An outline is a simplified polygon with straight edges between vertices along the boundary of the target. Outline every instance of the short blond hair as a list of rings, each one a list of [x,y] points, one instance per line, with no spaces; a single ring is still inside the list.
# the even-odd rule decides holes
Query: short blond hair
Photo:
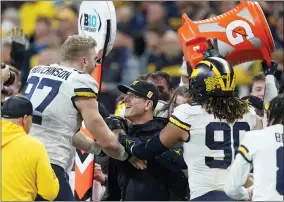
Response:
[[[93,48],[97,46],[97,44],[95,40],[91,37],[87,37],[76,35],[72,35],[74,36],[69,36],[65,41],[61,47],[61,57],[62,61],[72,61],[76,60],[84,55],[88,54],[88,51]]]

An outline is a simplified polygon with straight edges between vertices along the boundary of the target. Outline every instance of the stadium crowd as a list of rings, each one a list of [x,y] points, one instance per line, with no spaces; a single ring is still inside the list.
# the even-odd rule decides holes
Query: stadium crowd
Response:
[[[239,3],[234,1],[174,2],[170,1],[142,2],[114,1],[117,18],[117,30],[114,48],[105,59],[101,86],[99,111],[109,129],[117,135],[121,148],[111,139],[113,150],[99,137],[95,137],[101,148],[90,148],[80,143],[82,136],[77,133],[77,140],[73,139],[73,145],[88,152],[97,154],[94,172],[94,179],[100,185],[93,188],[93,199],[102,200],[183,201],[193,199],[205,200],[210,199],[229,200],[228,196],[209,195],[201,199],[196,190],[190,190],[188,182],[187,163],[183,156],[184,149],[182,141],[169,140],[171,147],[155,144],[157,150],[145,150],[143,155],[141,147],[146,147],[143,143],[158,134],[164,129],[173,134],[178,133],[182,135],[184,131],[188,132],[192,126],[186,124],[188,117],[179,118],[181,113],[173,110],[187,103],[194,103],[197,99],[189,88],[188,64],[184,61],[176,30],[182,25],[181,13],[185,13],[193,20],[201,20],[222,14],[235,7]],[[19,95],[32,96],[26,93],[28,76],[42,70],[31,69],[37,65],[63,64],[70,64],[68,58],[72,56],[72,44],[83,39],[67,38],[78,33],[78,11],[81,1],[33,1],[9,2],[1,2],[1,55],[1,89],[2,117],[13,119],[12,123],[1,122],[6,127],[20,125],[24,130],[17,129],[15,137],[19,134],[29,134],[31,121],[36,122],[39,115],[31,108],[29,100],[12,96]],[[244,116],[252,129],[264,128],[272,122],[268,117],[267,111],[279,103],[284,104],[282,97],[271,102],[272,98],[284,94],[284,33],[283,29],[284,9],[282,2],[266,1],[260,3],[271,30],[276,50],[272,53],[273,68],[269,69],[261,60],[248,62],[233,67],[236,77],[235,96],[246,102],[236,101],[235,103],[249,103],[262,120],[253,122],[254,116]],[[39,141],[27,138],[20,151],[43,161],[42,167],[37,167],[36,176],[43,176],[33,189],[38,191],[29,198],[22,198],[22,200],[72,200],[68,186],[74,188],[74,164],[57,164],[47,158],[50,152],[49,148],[44,149]],[[2,143],[3,158],[1,163],[10,166],[28,159],[19,158],[18,162],[3,161],[5,158],[9,158],[8,150],[3,152],[4,147],[14,139],[10,138]],[[88,117],[84,109],[88,105],[82,105],[83,100],[71,100],[88,125],[84,117]],[[79,94],[81,89],[85,88],[82,84],[83,79],[78,74],[78,79],[73,81]],[[238,200],[247,200],[248,195],[243,198],[235,195],[227,186],[225,192],[232,198]],[[6,199],[19,200],[13,193],[21,194],[21,189],[16,192],[5,195]],[[168,122],[178,126],[183,132],[170,129]],[[218,60],[208,60],[215,64],[226,65]],[[180,138],[185,142],[192,140],[185,135]],[[65,179],[69,180],[70,185],[61,184]],[[153,151],[153,156],[145,156],[148,151]],[[88,97],[94,97],[94,92],[89,92]],[[32,159],[28,163],[36,167]],[[250,180],[245,178],[246,184],[251,184]],[[14,182],[6,178],[9,185]],[[32,148],[28,144],[34,145],[35,155]],[[74,156],[67,161],[74,162]],[[33,120],[25,115],[33,115]],[[106,129],[97,129],[105,133]],[[69,148],[71,154],[75,148]],[[49,193],[43,190],[51,188]],[[280,113],[284,106],[279,106]],[[113,153],[120,150],[120,155]],[[170,148],[167,152],[163,147]],[[11,131],[1,131],[6,134]],[[62,141],[59,137],[55,141]],[[26,189],[27,193],[33,191]],[[91,44],[96,42],[86,41]],[[85,138],[85,142],[91,141]],[[214,106],[213,100],[210,105]]]

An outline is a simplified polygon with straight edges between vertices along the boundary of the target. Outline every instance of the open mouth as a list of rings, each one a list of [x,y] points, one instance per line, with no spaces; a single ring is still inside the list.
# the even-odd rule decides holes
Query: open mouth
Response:
[[[131,106],[125,106],[126,110],[127,109],[131,108]]]

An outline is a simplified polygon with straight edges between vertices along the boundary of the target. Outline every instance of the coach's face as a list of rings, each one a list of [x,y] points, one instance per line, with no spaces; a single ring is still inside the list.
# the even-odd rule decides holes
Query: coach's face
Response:
[[[132,122],[134,122],[144,115],[146,111],[151,109],[152,105],[150,103],[151,101],[144,98],[136,95],[132,92],[128,91],[124,98],[125,106],[126,107],[124,117],[128,119]]]

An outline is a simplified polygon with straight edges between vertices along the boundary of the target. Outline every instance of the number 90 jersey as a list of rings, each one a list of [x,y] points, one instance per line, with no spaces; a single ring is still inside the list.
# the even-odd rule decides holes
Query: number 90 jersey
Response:
[[[242,120],[239,120],[232,124],[227,123],[225,120],[220,120],[216,118],[212,114],[208,114],[200,105],[192,106],[189,104],[184,104],[175,108],[170,120],[171,123],[189,132],[190,133],[190,137],[189,141],[184,143],[184,159],[188,168],[188,178],[191,195],[191,199],[204,195],[208,192],[216,190],[223,191],[232,161],[233,161],[240,142],[243,137],[245,132],[255,128],[257,121],[257,115],[252,108],[249,113],[244,115]]]
[[[40,140],[44,144],[49,156],[51,163],[58,165],[65,169],[66,169],[68,159],[70,158],[72,145],[72,138],[76,133],[79,130],[82,120],[81,116],[75,105],[74,100],[75,97],[87,97],[96,98],[98,87],[97,82],[89,75],[85,73],[77,71],[76,69],[60,66],[56,64],[48,66],[40,66],[34,67],[31,71],[27,81],[28,85],[24,94],[28,98],[31,100],[34,110],[40,111],[42,113],[42,117],[33,117],[33,122],[30,135]]]

